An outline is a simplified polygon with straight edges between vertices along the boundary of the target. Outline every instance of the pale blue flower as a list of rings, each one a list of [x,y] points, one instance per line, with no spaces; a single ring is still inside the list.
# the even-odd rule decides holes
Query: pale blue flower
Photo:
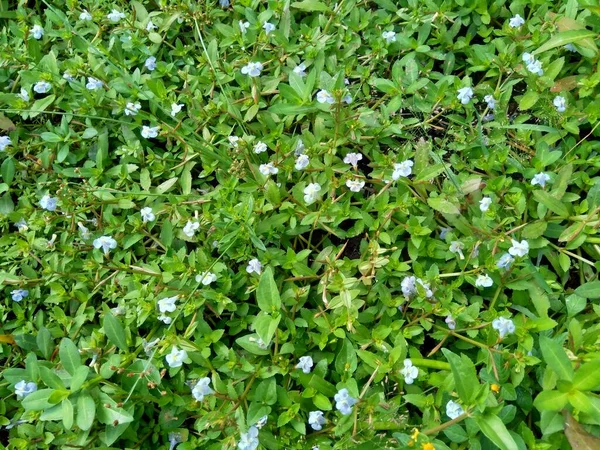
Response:
[[[11,291],[11,296],[13,301],[17,302],[21,301],[27,297],[29,293],[28,290],[22,289],[18,289]]]
[[[413,365],[411,359],[405,359],[403,363],[404,367],[400,372],[404,379],[406,384],[412,384],[418,376],[418,368]]]
[[[451,227],[440,227],[440,238],[444,240],[449,232],[453,230],[453,228]]]
[[[553,101],[553,104],[558,112],[561,113],[565,112],[567,107],[566,100],[564,97],[560,96],[556,96]]]
[[[346,181],[346,185],[352,193],[353,192],[360,192],[363,187],[364,187],[365,183],[364,181],[357,179],[350,179]]]
[[[349,93],[342,98],[343,99],[341,100],[347,104],[351,104],[352,102],[352,97]]]
[[[276,27],[275,25],[268,22],[265,22],[263,25],[263,29],[264,29],[267,35],[272,32],[276,29]]]
[[[17,226],[18,231],[21,232],[27,231],[28,227],[27,221],[23,218],[20,218],[14,225],[16,228]]]
[[[538,185],[542,187],[543,188],[545,187],[546,183],[550,181],[550,176],[545,173],[541,172],[543,173],[539,173],[534,176],[531,182],[531,185]]]
[[[514,258],[508,253],[504,253],[501,257],[496,264],[497,267],[501,269],[509,269],[511,265],[514,261]]]
[[[293,72],[302,77],[306,75],[305,69],[306,71],[306,67],[305,63],[302,63],[298,65],[293,69]]]
[[[335,101],[334,97],[327,91],[323,89],[318,92],[316,97],[318,102],[323,104],[324,103],[333,104]]]
[[[230,136],[228,136],[228,140],[231,145],[235,148],[237,148],[239,144],[238,143],[240,139],[238,136],[232,135]]]
[[[313,366],[314,365],[313,360],[311,356],[303,356],[299,358],[299,362],[298,363],[295,367],[297,369],[301,369],[303,373],[307,374],[310,373]]]
[[[124,112],[126,116],[135,116],[141,109],[141,104],[138,102],[134,103],[132,102],[128,102],[125,107]]]
[[[216,281],[217,279],[217,275],[211,272],[207,271],[208,272],[203,272],[195,277],[196,281],[201,283],[206,286],[207,286]]]
[[[107,16],[107,17],[111,22],[116,23],[125,18],[126,16],[125,14],[115,9],[113,9]]]
[[[487,107],[491,110],[494,110],[496,106],[496,99],[492,96],[494,95],[487,95],[484,97],[484,101],[487,103]]]
[[[256,258],[250,260],[246,268],[246,272],[250,274],[255,273],[259,275],[261,274],[263,266],[262,265],[260,261]]]
[[[172,297],[168,297],[158,300],[157,304],[160,312],[163,313],[170,312],[174,312],[176,309],[176,302],[178,298],[178,296],[174,296]]]
[[[512,28],[518,28],[523,25],[525,24],[525,20],[518,14],[517,14],[509,20],[509,26]]]
[[[577,48],[571,43],[564,45],[564,47],[565,49],[571,52],[577,52]]]
[[[57,198],[52,197],[48,195],[44,195],[40,201],[39,203],[40,207],[41,207],[46,210],[52,212],[56,210],[57,206]]]
[[[251,426],[247,432],[240,435],[240,440],[237,445],[239,450],[256,450],[259,444],[258,435],[258,430],[255,426]]]
[[[309,415],[308,422],[312,429],[317,431],[321,430],[323,425],[326,423],[326,419],[324,418],[324,414],[322,411],[318,410],[317,411],[313,411],[309,412]]]
[[[98,249],[102,248],[105,254],[108,254],[110,250],[115,249],[117,246],[117,241],[113,238],[109,236],[101,236],[93,241],[93,244],[94,248]]]
[[[501,338],[504,338],[507,334],[511,334],[515,332],[516,328],[512,320],[511,319],[507,319],[503,317],[499,317],[492,322],[492,327],[497,330]]]
[[[460,259],[463,260],[465,259],[464,255],[462,251],[464,249],[464,245],[465,244],[460,241],[452,241],[449,247],[449,251],[452,253],[458,254]]]
[[[308,166],[310,162],[309,156],[304,154],[299,156],[298,157],[295,162],[295,169],[298,170],[302,170]]]
[[[343,160],[344,163],[352,165],[355,169],[357,166],[358,162],[362,160],[364,156],[360,153],[356,153],[352,152],[346,155]]]
[[[317,200],[321,189],[321,185],[317,183],[310,183],[303,191],[304,195],[304,199],[307,204],[311,204]]]
[[[74,82],[75,80],[74,76],[68,71],[65,71],[63,74],[63,79],[67,80],[69,82]]]
[[[306,150],[305,146],[302,140],[303,139],[299,139],[296,144],[295,151],[294,149],[294,154],[297,156],[304,154]]]
[[[402,177],[407,177],[411,175],[412,171],[412,166],[414,165],[413,161],[409,159],[404,161],[400,163],[395,163],[392,175],[392,180],[396,181]]]
[[[37,391],[37,384],[34,382],[27,382],[24,380],[20,380],[15,386],[15,393],[18,400],[22,399],[33,392]]]
[[[382,38],[385,39],[386,43],[389,44],[396,41],[396,33],[393,31],[384,31],[382,34]]]
[[[468,104],[471,100],[474,95],[474,91],[469,87],[464,87],[458,90],[457,99],[464,105]]]
[[[334,399],[336,403],[336,408],[340,411],[342,415],[347,415],[351,414],[353,406],[357,403],[356,399],[350,396],[348,390],[344,388],[335,393]]]
[[[456,327],[456,322],[452,315],[449,315],[445,318],[445,322],[450,330],[454,330]]]
[[[188,356],[186,351],[182,349],[180,350],[175,346],[173,346],[170,354],[166,355],[166,361],[170,368],[174,368],[181,367],[184,361]]]
[[[198,230],[200,226],[201,225],[197,222],[188,221],[184,227],[183,232],[187,237],[192,238],[197,230]]]
[[[255,425],[256,428],[260,429],[265,426],[268,420],[268,416],[266,414],[259,419]]]
[[[88,82],[85,87],[89,90],[94,90],[101,89],[103,86],[103,82],[97,79],[92,77],[88,77]]]
[[[152,127],[144,125],[142,128],[141,134],[144,138],[148,139],[155,138],[158,136],[159,128],[158,126],[154,127]]]
[[[272,162],[270,162],[266,164],[261,164],[259,167],[259,171],[262,175],[267,176],[274,175],[278,173],[279,169],[277,167],[276,168]]]
[[[172,103],[171,106],[171,116],[173,117],[181,111],[185,105],[183,104]]]
[[[464,413],[464,411],[461,406],[457,403],[451,400],[447,402],[446,409],[446,415],[451,419],[455,419],[460,416]]]
[[[91,21],[92,19],[92,17],[90,13],[85,9],[80,13],[79,18],[79,20],[82,21]]]
[[[21,99],[26,102],[28,102],[30,101],[30,97],[28,92],[26,89],[22,88],[21,87],[20,93],[16,95]]]
[[[0,151],[5,151],[6,147],[11,146],[12,144],[11,138],[8,136],[0,136]]]
[[[246,66],[242,67],[241,72],[242,74],[247,75],[251,77],[256,77],[260,76],[263,67],[262,63],[258,62],[249,62]]]
[[[182,442],[182,437],[180,433],[175,432],[171,432],[170,434],[169,432],[168,438],[170,445],[169,450],[174,450],[177,445]]]
[[[510,255],[517,257],[522,257],[527,255],[529,251],[529,245],[527,241],[523,240],[520,242],[513,239],[511,239],[511,243],[512,245],[510,249],[509,250]]]
[[[192,395],[196,401],[203,401],[204,397],[210,395],[214,393],[213,389],[209,387],[211,380],[209,377],[204,377],[199,380],[194,386],[192,390]]]
[[[219,5],[223,8],[228,8],[230,5],[230,1],[228,0],[219,0]]]
[[[484,212],[488,211],[488,210],[492,203],[492,199],[489,197],[483,197],[479,202],[481,211]]]
[[[43,37],[44,33],[44,28],[38,24],[36,24],[31,28],[30,32],[34,39],[39,40]]]
[[[150,20],[147,24],[145,28],[147,32],[151,32],[156,29],[158,29],[158,27],[154,24],[152,20]]]
[[[261,141],[259,141],[253,146],[253,150],[255,154],[259,154],[267,151],[268,148],[266,144]]]
[[[480,288],[484,288],[491,287],[493,284],[493,279],[487,274],[479,274],[475,282],[475,286]]]
[[[242,34],[246,33],[246,32],[250,25],[248,21],[244,21],[240,20],[238,24],[239,24],[239,27]]]
[[[144,66],[150,71],[152,71],[156,69],[156,58],[153,56],[149,56],[145,61]]]
[[[50,90],[52,86],[49,82],[45,81],[42,80],[35,83],[33,89],[36,93],[40,93],[41,94],[46,93]]]
[[[151,222],[155,220],[155,215],[150,207],[145,207],[140,210],[140,213],[144,223],[149,222]]]

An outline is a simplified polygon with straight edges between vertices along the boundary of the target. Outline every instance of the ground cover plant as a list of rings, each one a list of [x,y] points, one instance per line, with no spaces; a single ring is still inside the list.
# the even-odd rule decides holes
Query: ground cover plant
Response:
[[[333,1],[323,0],[144,0],[127,2],[0,1],[0,286],[0,443],[10,449],[423,449],[600,449],[600,283],[598,279],[600,200],[598,33],[600,8],[593,0],[526,1],[483,0]]]

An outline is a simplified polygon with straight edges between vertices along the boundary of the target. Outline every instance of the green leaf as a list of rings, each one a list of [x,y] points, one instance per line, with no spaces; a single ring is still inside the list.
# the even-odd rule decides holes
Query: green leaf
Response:
[[[594,281],[588,282],[578,287],[575,292],[578,296],[589,299],[596,299],[600,298],[600,281],[596,280]]]
[[[43,327],[38,331],[36,338],[36,342],[38,347],[44,358],[49,359],[51,356],[54,349],[54,345],[51,334],[47,328]]]
[[[23,399],[21,403],[25,410],[32,411],[40,411],[51,407],[53,404],[49,402],[50,397],[55,391],[52,389],[42,389],[32,393],[28,395]]]
[[[344,338],[341,342],[335,361],[335,365],[336,373],[340,374],[343,377],[353,374],[357,367],[357,357],[356,352],[350,340]]]
[[[474,419],[476,423],[485,436],[493,442],[496,446],[502,450],[519,450],[518,446],[501,419],[494,415],[488,414],[485,415],[475,416]]]
[[[541,411],[558,411],[562,409],[567,404],[568,400],[568,393],[555,390],[548,391],[543,391],[538,394],[533,403],[536,408]]]
[[[436,197],[434,198],[428,198],[427,203],[434,209],[442,213],[447,214],[453,215],[460,214],[460,209],[449,201],[440,197]]]
[[[90,371],[89,367],[85,365],[81,365],[75,372],[72,377],[71,382],[70,388],[72,392],[78,391],[82,386],[85,381],[86,381]]]
[[[11,184],[14,178],[15,170],[15,165],[13,157],[7,157],[3,162],[0,168],[0,172],[3,180],[7,185]]]
[[[69,374],[73,375],[78,367],[81,366],[81,360],[79,352],[77,348],[73,342],[68,338],[63,338],[60,344],[59,349],[59,354],[60,360],[62,364],[65,369]]]
[[[592,417],[600,417],[600,399],[594,396],[590,393],[587,394],[577,390],[571,390],[568,394],[569,402],[574,408],[580,411],[584,412],[588,414]]]
[[[573,379],[573,388],[583,391],[596,390],[600,387],[600,359],[597,359],[580,366],[576,372]]]
[[[260,311],[253,323],[254,329],[258,335],[266,345],[269,345],[274,336],[282,316],[273,317],[269,314],[264,311]]]
[[[256,292],[257,304],[262,311],[269,312],[278,311],[281,307],[281,301],[277,286],[274,280],[272,268],[270,267],[266,267],[260,278]]]
[[[475,367],[470,358],[463,354],[460,356],[446,349],[442,349],[444,355],[450,364],[451,370],[453,374],[456,390],[460,398],[464,404],[468,405],[472,403],[477,395],[480,384],[477,375]]]
[[[572,364],[562,346],[555,341],[545,336],[540,336],[540,348],[545,361],[560,379],[569,381],[573,380],[573,369]]]
[[[536,200],[540,202],[550,210],[562,217],[566,217],[569,215],[569,211],[567,207],[559,200],[558,200],[545,191],[541,190],[534,190],[533,194]]]
[[[532,54],[536,55],[557,47],[562,47],[570,43],[576,43],[579,41],[590,38],[593,39],[595,38],[597,33],[587,30],[573,30],[569,31],[559,32],[549,40],[549,41],[542,45],[532,52]]]
[[[42,112],[46,110],[48,106],[50,106],[55,99],[55,95],[50,95],[34,102],[28,115],[32,118],[38,116]]]
[[[94,422],[96,407],[95,403],[93,399],[88,393],[82,392],[79,396],[77,400],[77,410],[76,423],[79,428],[84,431],[89,430],[92,426]]]
[[[128,347],[125,335],[124,329],[121,323],[110,311],[106,311],[104,316],[103,327],[108,340],[119,348],[124,351],[128,351]]]
[[[63,382],[59,376],[55,374],[53,370],[49,368],[44,366],[39,366],[40,377],[45,385],[50,388],[57,389],[65,389]]]
[[[519,102],[519,109],[524,110],[526,110],[530,108],[535,105],[539,98],[539,94],[537,92],[533,91],[527,91],[521,98]]]
[[[73,406],[71,402],[67,397],[62,402],[62,406],[61,410],[62,414],[62,421],[65,429],[69,430],[72,428],[74,419],[74,413]]]
[[[295,2],[291,4],[291,7],[297,9],[304,11],[311,12],[327,12],[331,10],[326,4],[316,0],[304,0],[300,2]]]

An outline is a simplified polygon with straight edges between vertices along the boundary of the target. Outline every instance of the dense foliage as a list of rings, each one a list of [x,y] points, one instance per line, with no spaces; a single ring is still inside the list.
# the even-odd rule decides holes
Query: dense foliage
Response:
[[[528,1],[480,0],[301,0],[143,0],[127,2],[24,1],[0,3],[0,228],[0,280],[4,297],[0,303],[0,442],[10,449],[370,449],[381,448],[543,450],[600,448],[600,315],[599,246],[600,179],[597,132],[600,115],[597,35],[600,30],[600,8],[591,0]]]

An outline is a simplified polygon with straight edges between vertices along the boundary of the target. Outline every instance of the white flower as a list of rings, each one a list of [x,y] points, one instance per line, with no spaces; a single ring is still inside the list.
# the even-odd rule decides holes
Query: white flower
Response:
[[[40,207],[48,211],[55,211],[57,207],[57,198],[52,197],[48,195],[44,195],[40,201]]]
[[[469,87],[464,87],[458,90],[457,99],[460,100],[463,105],[465,105],[469,103],[474,95],[474,91]]]
[[[142,137],[146,138],[147,139],[155,138],[158,136],[159,128],[158,126],[154,127],[146,126],[148,125],[143,125],[141,133]]]
[[[16,226],[19,232],[23,232],[28,230],[28,225],[25,219],[23,218],[21,218],[13,225]]]
[[[276,29],[275,25],[272,24],[268,22],[265,22],[263,25],[263,29],[265,30],[266,34],[268,34]]]
[[[34,39],[38,40],[42,38],[44,34],[44,28],[38,24],[36,24],[31,28],[30,32],[34,38]]]
[[[164,314],[161,314],[158,318],[158,320],[166,324],[166,325],[170,325],[172,322],[172,318]]]
[[[50,90],[52,86],[49,82],[45,81],[39,81],[37,82],[36,82],[33,89],[36,93],[40,93],[41,94],[46,93]]]
[[[508,253],[504,253],[501,257],[496,264],[497,267],[503,269],[508,269],[514,261],[514,258]]]
[[[158,300],[157,304],[160,312],[163,313],[170,312],[174,312],[176,309],[176,302],[178,298],[177,294],[176,296],[170,297],[168,297]]]
[[[196,401],[203,401],[204,397],[211,394],[215,392],[209,387],[211,380],[209,377],[204,377],[199,380],[194,386],[192,390],[192,395]]]
[[[412,172],[412,166],[414,165],[413,161],[409,159],[404,161],[400,163],[395,163],[393,173],[391,178],[395,181],[402,177],[408,177]]]
[[[537,174],[532,178],[531,185],[538,185],[542,187],[543,188],[545,187],[546,183],[550,181],[550,176],[545,173],[542,172]]]
[[[409,359],[405,359],[404,362],[404,368],[400,371],[401,375],[403,375],[405,379],[405,383],[408,384],[412,384],[414,381],[418,376],[418,368],[414,366],[413,365],[411,360]]]
[[[16,289],[11,291],[11,296],[13,301],[18,302],[22,301],[25,298],[29,295],[29,291],[24,289]]]
[[[349,153],[344,157],[343,162],[347,164],[351,164],[354,168],[356,168],[359,161],[363,159],[363,155],[361,153],[357,153],[351,152],[353,153]]]
[[[156,58],[153,56],[149,56],[145,61],[144,65],[148,70],[152,71],[156,69]]]
[[[501,338],[504,338],[507,334],[511,334],[515,332],[516,328],[512,320],[511,319],[507,319],[503,317],[499,317],[492,322],[492,327],[497,330]]]
[[[534,62],[535,61],[535,57],[530,53],[526,52],[522,54],[522,61],[526,64],[530,64]]]
[[[206,286],[207,286],[216,281],[217,280],[217,276],[213,273],[208,271],[209,272],[203,272],[195,277],[196,281],[201,283]]]
[[[353,192],[360,192],[360,190],[364,187],[365,183],[366,182],[357,179],[355,180],[347,180],[346,182],[346,186]]]
[[[151,356],[152,352],[152,349],[160,342],[160,338],[156,338],[155,340],[149,342],[144,339],[143,339],[142,343],[143,349],[145,353],[147,356]]]
[[[197,230],[199,229],[200,225],[198,222],[194,222],[188,221],[184,227],[183,232],[187,237],[192,238]]]
[[[320,103],[324,103],[333,104],[335,101],[334,97],[327,91],[322,89],[317,93],[316,97],[318,102]]]
[[[317,200],[321,189],[321,185],[317,183],[310,183],[304,190],[304,199],[307,204],[311,204]]]
[[[298,170],[302,170],[308,166],[310,161],[308,156],[304,154],[303,154],[299,156],[298,157],[295,162],[295,169]]]
[[[532,54],[525,52],[522,56],[522,61],[526,64],[527,70],[531,72],[540,76],[543,75],[542,65],[541,61],[535,59],[535,58]]]
[[[556,96],[553,101],[553,104],[558,112],[561,113],[565,112],[567,107],[565,98],[561,96]]]
[[[487,95],[484,97],[484,101],[487,103],[487,107],[491,110],[494,110],[496,106],[496,99],[492,96],[494,95]]]
[[[450,330],[454,330],[456,327],[456,322],[452,315],[449,315],[445,318],[445,322]]]
[[[489,208],[492,203],[492,199],[489,197],[485,197],[481,199],[479,203],[480,205],[479,207],[482,212],[486,212]]]
[[[228,140],[231,145],[235,148],[237,148],[239,144],[238,145],[238,141],[241,139],[237,136],[233,135],[229,136],[228,135]]]
[[[267,151],[268,148],[266,144],[261,141],[258,141],[253,147],[253,149],[254,153],[259,154],[264,152]]]
[[[89,13],[85,8],[81,14],[80,12],[79,19],[81,21],[88,21],[92,20],[92,17],[90,13]]]
[[[408,276],[403,279],[401,283],[401,287],[403,294],[406,298],[408,298],[417,293],[416,282],[416,277],[414,276]]]
[[[248,21],[243,22],[245,21],[240,20],[239,23],[239,27],[242,34],[243,34],[246,32],[250,25]]]
[[[113,9],[107,16],[107,17],[111,22],[116,23],[125,18],[126,16],[125,14],[115,9]]]
[[[525,20],[518,14],[517,14],[509,20],[509,26],[512,28],[518,28],[523,25],[525,24]]]
[[[188,356],[186,351],[182,349],[180,350],[175,346],[173,346],[171,353],[166,356],[166,361],[170,368],[174,368],[181,367],[185,358]]]
[[[263,267],[260,261],[256,258],[255,258],[251,260],[250,260],[247,267],[246,268],[246,272],[250,274],[255,273],[260,275],[262,271],[262,267]]]
[[[335,394],[334,399],[336,402],[336,408],[340,411],[342,415],[347,415],[351,414],[353,405],[357,403],[357,400],[354,398],[349,396],[349,392],[345,387]]]
[[[322,427],[326,422],[324,415],[322,411],[316,410],[318,411],[313,411],[309,412],[309,415],[308,422],[312,429],[317,431],[322,429]]]
[[[462,251],[464,247],[464,244],[460,241],[452,241],[450,247],[449,246],[449,251],[453,253],[458,254],[460,259],[462,260],[465,258],[463,253]]]
[[[37,391],[37,384],[33,382],[27,382],[24,380],[20,380],[15,386],[15,393],[18,400],[22,399],[33,392]]]
[[[152,21],[151,19],[146,26],[146,31],[150,32],[158,28]]]
[[[173,117],[181,111],[185,105],[183,104],[172,103],[171,106],[171,116]]]
[[[510,255],[515,256],[522,257],[527,255],[529,251],[529,245],[527,241],[523,240],[519,242],[513,239],[511,239],[512,246],[509,250]]]
[[[302,139],[299,139],[296,145],[294,152],[295,155],[298,156],[304,154],[306,149]]]
[[[68,71],[65,71],[63,74],[63,79],[67,80],[67,81],[71,82],[75,81],[75,79],[73,75]]]
[[[91,234],[88,228],[84,226],[81,222],[78,222],[77,224],[79,229],[82,240],[86,241],[87,240],[90,238]]]
[[[28,91],[23,88],[21,88],[20,93],[16,95],[25,102],[29,102],[30,98]]]
[[[302,63],[298,65],[293,69],[293,72],[302,77],[306,75],[305,69],[306,71],[306,67],[305,63]]]
[[[259,444],[258,435],[258,430],[255,426],[251,426],[247,432],[240,435],[240,440],[237,446],[239,450],[256,450]]]
[[[85,87],[89,90],[94,90],[101,89],[103,86],[103,82],[97,79],[92,77],[88,77],[88,82]]]
[[[144,223],[149,222],[151,222],[155,220],[155,215],[150,207],[145,207],[140,210],[140,213]]]
[[[124,112],[126,116],[135,116],[141,109],[141,104],[138,102],[134,103],[129,101],[126,105]]]
[[[263,67],[262,63],[258,62],[249,62],[246,66],[242,67],[241,72],[242,74],[247,75],[251,77],[256,77],[260,76]]]
[[[385,39],[387,44],[389,44],[396,41],[396,33],[393,31],[384,31],[382,34],[382,38]]]
[[[12,145],[12,142],[9,136],[0,136],[0,151],[5,151],[5,150],[8,146]]]
[[[109,236],[101,236],[93,241],[93,247],[97,249],[102,248],[105,254],[108,254],[110,250],[117,248],[117,241],[113,238]]]
[[[475,286],[480,288],[482,287],[486,287],[484,288],[490,287],[493,285],[493,281],[491,277],[487,274],[479,274],[475,282]]]
[[[278,173],[279,169],[274,166],[273,163],[269,162],[269,163],[260,165],[259,168],[260,173],[264,175],[265,176],[269,176],[273,174],[273,175]]]
[[[303,356],[299,358],[299,362],[298,363],[295,367],[297,369],[301,369],[303,373],[307,374],[310,373],[313,366],[314,365],[313,360],[311,356]]]
[[[457,403],[451,400],[447,402],[446,409],[446,415],[451,419],[455,419],[460,416],[464,413],[464,411],[461,406]]]

